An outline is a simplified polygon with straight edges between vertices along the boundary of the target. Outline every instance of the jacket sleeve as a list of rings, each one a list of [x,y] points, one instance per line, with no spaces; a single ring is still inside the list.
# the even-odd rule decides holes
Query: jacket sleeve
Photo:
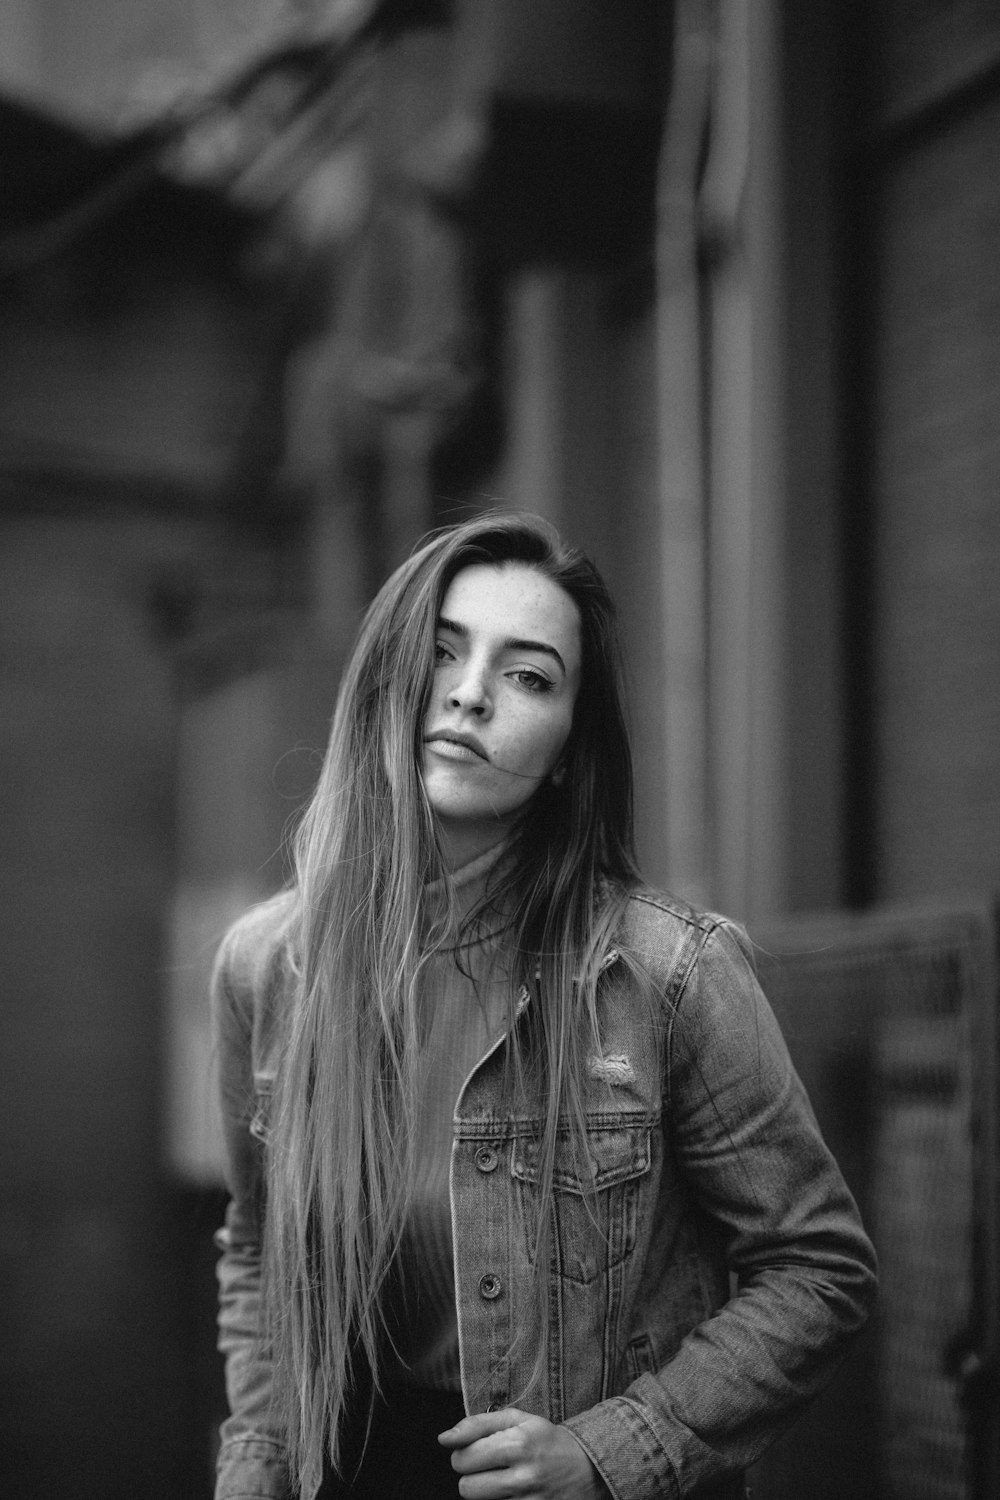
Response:
[[[218,1265],[219,1299],[219,1347],[225,1359],[229,1416],[222,1425],[215,1500],[283,1500],[290,1494],[286,1451],[279,1425],[271,1411],[272,1367],[261,1337],[261,1238],[263,1203],[261,1129],[255,1098],[253,1053],[254,981],[249,966],[240,962],[240,925],[225,939],[215,965],[212,986],[212,1008],[228,1186],[231,1195],[224,1226],[215,1238],[222,1252]]]
[[[751,1465],[829,1379],[872,1308],[876,1285],[875,1256],[847,1187],[823,1140],[771,1009],[756,982],[747,937],[730,923],[712,927],[673,1007],[668,1038],[666,1109],[673,1150],[696,1203],[721,1236],[736,1289],[719,1311],[691,1331],[661,1370],[640,1376],[622,1393],[567,1422],[617,1500],[729,1493],[728,1482]]]

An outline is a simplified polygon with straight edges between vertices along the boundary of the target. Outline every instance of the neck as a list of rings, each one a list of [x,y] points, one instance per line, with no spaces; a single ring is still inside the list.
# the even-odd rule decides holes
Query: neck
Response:
[[[436,825],[439,845],[445,870],[450,874],[455,874],[490,851],[497,849],[506,839],[509,831],[508,825],[496,819],[484,823],[454,822],[438,819]]]

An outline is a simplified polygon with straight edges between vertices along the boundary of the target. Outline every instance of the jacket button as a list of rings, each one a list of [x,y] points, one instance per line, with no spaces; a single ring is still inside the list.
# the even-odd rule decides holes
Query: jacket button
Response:
[[[479,1290],[482,1297],[487,1300],[492,1300],[499,1296],[502,1288],[500,1277],[492,1273],[486,1273],[479,1280]]]
[[[483,1173],[489,1173],[495,1170],[499,1160],[497,1152],[486,1146],[482,1146],[475,1152],[475,1162],[479,1171]]]

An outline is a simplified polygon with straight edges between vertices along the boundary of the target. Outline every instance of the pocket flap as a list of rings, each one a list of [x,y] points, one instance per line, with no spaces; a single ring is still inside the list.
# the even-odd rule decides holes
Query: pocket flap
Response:
[[[650,1125],[645,1122],[588,1128],[586,1136],[587,1157],[582,1162],[568,1131],[558,1138],[552,1185],[557,1189],[578,1194],[606,1189],[648,1172],[650,1165]],[[511,1165],[512,1176],[522,1181],[538,1183],[540,1143],[534,1136],[518,1136],[514,1142]]]

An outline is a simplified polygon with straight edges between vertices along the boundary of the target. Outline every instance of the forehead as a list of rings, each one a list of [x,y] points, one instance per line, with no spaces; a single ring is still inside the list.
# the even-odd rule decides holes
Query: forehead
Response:
[[[577,606],[568,593],[538,569],[528,564],[513,562],[501,564],[472,564],[462,569],[454,576],[442,599],[441,614],[453,622],[498,638],[541,642],[558,650],[571,674],[580,667],[580,618]]]

